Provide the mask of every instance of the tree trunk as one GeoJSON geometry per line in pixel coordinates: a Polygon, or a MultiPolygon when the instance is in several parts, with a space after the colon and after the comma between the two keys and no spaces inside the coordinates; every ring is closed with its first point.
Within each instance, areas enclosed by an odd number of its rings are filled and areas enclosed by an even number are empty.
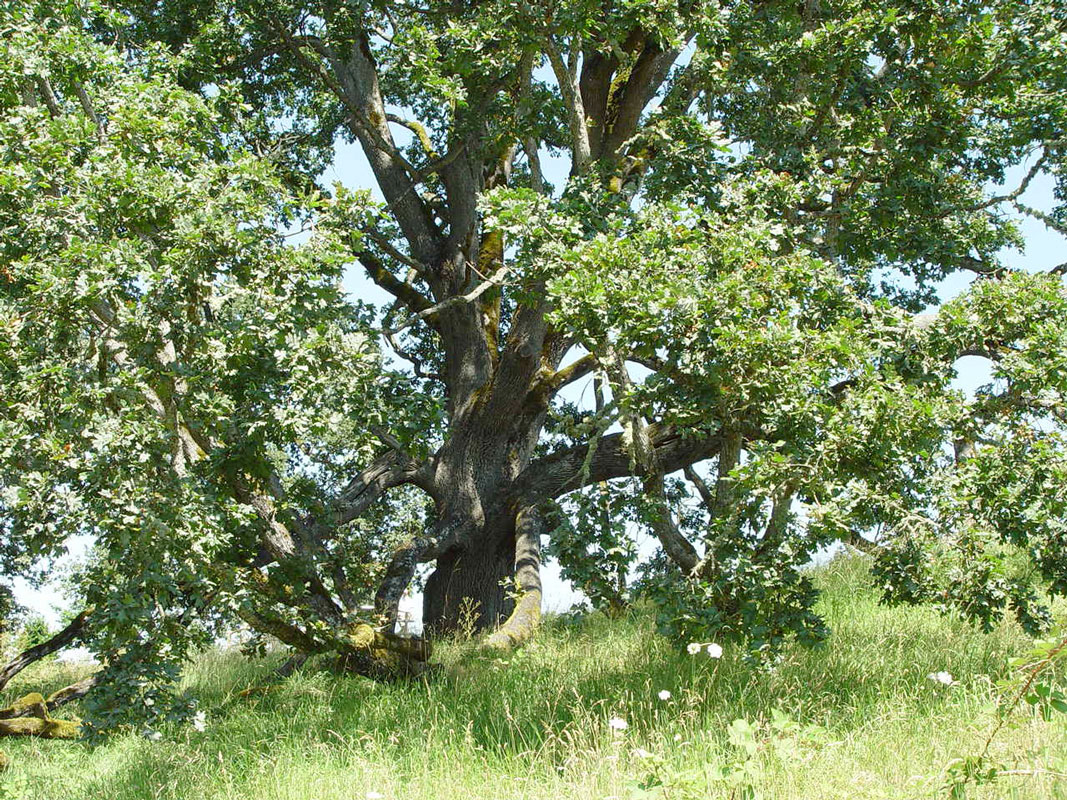
{"type": "Polygon", "coordinates": [[[518,359],[523,367],[501,368],[483,398],[470,402],[465,418],[437,458],[436,469],[441,493],[438,500],[439,528],[467,532],[436,558],[436,566],[425,586],[423,620],[426,631],[432,635],[493,630],[513,612],[514,604],[515,555],[516,547],[514,481],[529,463],[545,419],[545,397],[531,396],[530,387],[536,375],[531,359],[518,359]]]}
{"type": "Polygon", "coordinates": [[[506,590],[505,581],[514,575],[514,536],[510,535],[494,543],[491,536],[478,537],[468,548],[450,550],[439,558],[435,569],[427,581],[424,592],[423,621],[426,634],[436,636],[459,631],[473,632],[494,628],[510,614],[513,604],[506,590]]]}

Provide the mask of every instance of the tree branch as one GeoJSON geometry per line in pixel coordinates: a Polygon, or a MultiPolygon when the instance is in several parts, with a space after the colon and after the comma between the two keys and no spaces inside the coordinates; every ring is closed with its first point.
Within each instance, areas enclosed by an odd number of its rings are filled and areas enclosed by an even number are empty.
{"type": "Polygon", "coordinates": [[[714,504],[714,495],[708,485],[700,475],[695,470],[692,465],[686,465],[683,469],[683,473],[688,481],[693,484],[706,507],[711,508],[714,504]]]}
{"type": "Polygon", "coordinates": [[[256,631],[273,636],[283,643],[291,646],[302,652],[309,653],[321,652],[325,647],[305,632],[279,618],[270,616],[244,608],[238,608],[237,615],[256,631]]]}
{"type": "Polygon", "coordinates": [[[96,112],[91,100],[82,83],[76,83],[75,87],[75,91],[84,112],[93,123],[96,129],[98,137],[103,139],[105,135],[105,128],[102,121],[96,112]]]}
{"type": "Polygon", "coordinates": [[[609,99],[601,155],[614,156],[624,143],[632,137],[636,131],[641,115],[656,92],[666,79],[670,69],[682,51],[681,47],[664,50],[647,39],[625,83],[612,92],[609,99]]]}
{"type": "Polygon", "coordinates": [[[359,251],[355,256],[371,279],[380,287],[398,299],[414,313],[421,313],[432,306],[431,301],[420,292],[411,283],[397,279],[375,255],[367,251],[359,251]]]}
{"type": "MultiPolygon", "coordinates": [[[[1037,209],[1015,200],[1012,204],[1019,212],[1032,217],[1040,221],[1047,227],[1063,236],[1067,237],[1067,226],[1061,223],[1048,214],[1037,209]]],[[[1061,268],[1057,268],[1053,271],[1057,271],[1061,268]]]]}
{"type": "MultiPolygon", "coordinates": [[[[243,475],[230,475],[227,481],[236,500],[253,508],[264,524],[260,536],[263,547],[278,563],[287,563],[305,578],[310,589],[308,600],[309,606],[325,618],[343,619],[343,612],[333,600],[309,559],[309,554],[295,539],[287,526],[278,518],[276,500],[282,499],[281,480],[271,472],[267,484],[274,497],[249,483],[243,475]]],[[[141,394],[154,414],[174,431],[176,439],[172,467],[178,477],[184,477],[190,464],[198,460],[214,449],[214,443],[208,435],[180,419],[175,403],[179,395],[174,384],[166,391],[144,382],[141,394]]],[[[99,301],[93,304],[92,311],[100,326],[99,333],[110,358],[121,368],[129,368],[130,359],[127,347],[115,334],[116,314],[106,303],[99,301]]],[[[167,330],[161,329],[166,344],[159,360],[166,366],[177,357],[168,347],[167,330]]]]}
{"type": "Polygon", "coordinates": [[[869,540],[859,534],[851,531],[844,543],[868,555],[872,555],[878,552],[879,546],[876,542],[869,540]]]}
{"type": "Polygon", "coordinates": [[[963,209],[967,212],[979,211],[1007,201],[1015,201],[1025,193],[1033,180],[1042,170],[1047,160],[1048,151],[1044,150],[1041,155],[1035,162],[1016,188],[1008,194],[992,196],[982,203],[963,209]]]}
{"type": "Polygon", "coordinates": [[[345,106],[350,113],[350,125],[366,156],[381,190],[417,261],[427,264],[435,263],[440,249],[441,238],[428,209],[415,189],[419,172],[404,159],[393,139],[380,90],[376,67],[366,31],[358,33],[347,60],[342,60],[332,48],[316,36],[294,36],[283,26],[271,26],[297,60],[319,77],[323,83],[345,106]],[[304,51],[307,47],[324,59],[329,67],[308,57],[304,51]]]}
{"type": "Polygon", "coordinates": [[[390,489],[405,484],[414,484],[429,492],[430,486],[428,476],[424,474],[424,466],[400,451],[393,449],[375,459],[372,464],[351,480],[339,497],[334,507],[334,525],[343,525],[361,516],[375,502],[390,489]]]}
{"type": "Polygon", "coordinates": [[[646,495],[653,499],[656,505],[652,521],[652,528],[662,546],[665,553],[684,575],[690,575],[699,567],[701,560],[698,551],[681,532],[675,523],[665,491],[663,472],[646,475],[642,485],[646,495]]]}
{"type": "Polygon", "coordinates": [[[44,102],[49,111],[51,117],[55,119],[62,116],[62,111],[58,100],[48,79],[42,76],[35,76],[34,80],[44,102]]]}
{"type": "MultiPolygon", "coordinates": [[[[515,498],[526,497],[556,498],[592,483],[640,474],[632,464],[628,447],[621,432],[602,437],[593,444],[583,443],[561,450],[533,461],[516,479],[511,493],[515,498]],[[588,459],[588,471],[582,470],[588,459]]],[[[721,443],[721,435],[691,432],[686,435],[671,426],[650,423],[648,427],[648,435],[665,475],[685,466],[718,455],[721,443]]]]}
{"type": "Polygon", "coordinates": [[[407,129],[415,135],[427,157],[434,161],[439,158],[427,131],[425,127],[419,122],[401,117],[398,114],[386,113],[386,119],[407,129]]]}
{"type": "Polygon", "coordinates": [[[481,283],[466,295],[456,295],[416,312],[413,316],[403,323],[388,330],[387,335],[392,336],[413,325],[418,321],[431,321],[444,310],[473,302],[490,289],[503,285],[501,282],[511,268],[505,265],[489,276],[481,283]]]}
{"type": "Polygon", "coordinates": [[[597,358],[591,353],[587,353],[572,363],[541,379],[531,387],[531,393],[547,393],[551,394],[593,372],[598,364],[597,358]]]}
{"type": "Polygon", "coordinates": [[[49,639],[22,652],[0,669],[0,689],[4,688],[9,682],[14,677],[29,665],[70,645],[85,632],[87,620],[93,609],[89,607],[80,613],[65,627],[49,639]]]}
{"type": "Polygon", "coordinates": [[[576,59],[572,59],[572,65],[566,65],[551,33],[545,36],[546,52],[561,92],[567,112],[572,142],[572,174],[582,173],[591,159],[590,137],[576,67],[576,59]]]}
{"type": "MultiPolygon", "coordinates": [[[[531,114],[532,94],[532,82],[533,60],[532,54],[526,54],[520,67],[519,111],[518,120],[521,125],[527,122],[531,114]]],[[[539,154],[539,143],[536,137],[529,135],[524,135],[522,139],[523,149],[526,155],[531,174],[531,187],[537,194],[545,194],[545,188],[539,154]]]]}

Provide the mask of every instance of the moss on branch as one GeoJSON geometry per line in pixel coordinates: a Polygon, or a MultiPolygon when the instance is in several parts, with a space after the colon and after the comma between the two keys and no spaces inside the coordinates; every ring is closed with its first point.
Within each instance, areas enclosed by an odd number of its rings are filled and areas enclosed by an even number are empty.
{"type": "Polygon", "coordinates": [[[505,652],[525,644],[533,635],[541,623],[541,593],[538,589],[524,593],[518,601],[513,612],[500,628],[488,637],[484,643],[487,648],[505,652]]]}
{"type": "Polygon", "coordinates": [[[0,736],[33,736],[52,739],[78,739],[81,734],[81,725],[79,720],[54,719],[49,714],[46,700],[40,693],[34,692],[23,696],[7,707],[0,710],[0,736]]]}
{"type": "Polygon", "coordinates": [[[421,638],[408,638],[382,632],[367,623],[356,623],[348,632],[338,662],[340,669],[347,672],[353,672],[378,679],[392,679],[418,676],[428,671],[431,666],[427,663],[432,651],[429,641],[421,638]]]}

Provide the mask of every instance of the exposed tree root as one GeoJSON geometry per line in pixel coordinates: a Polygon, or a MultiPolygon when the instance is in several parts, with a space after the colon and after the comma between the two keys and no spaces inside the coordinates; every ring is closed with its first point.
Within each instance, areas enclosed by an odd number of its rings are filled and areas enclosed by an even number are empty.
{"type": "Polygon", "coordinates": [[[488,637],[484,643],[487,648],[504,651],[510,650],[520,646],[530,639],[540,624],[541,618],[541,603],[542,599],[540,590],[533,590],[526,593],[519,599],[511,616],[502,624],[500,628],[488,637]]]}
{"type": "MultiPolygon", "coordinates": [[[[383,633],[367,623],[357,623],[349,630],[344,643],[338,650],[334,665],[341,672],[363,675],[378,680],[392,680],[423,675],[434,668],[427,661],[433,651],[427,639],[409,638],[383,633]]],[[[272,673],[265,684],[249,687],[236,694],[241,699],[270,692],[280,688],[280,682],[292,675],[311,657],[308,653],[298,652],[272,673]]]]}

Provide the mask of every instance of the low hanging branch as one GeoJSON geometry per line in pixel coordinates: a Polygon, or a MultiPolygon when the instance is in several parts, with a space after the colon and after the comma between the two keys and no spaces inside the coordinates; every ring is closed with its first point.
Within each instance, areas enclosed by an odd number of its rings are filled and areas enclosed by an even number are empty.
{"type": "Polygon", "coordinates": [[[72,620],[66,627],[49,639],[22,652],[0,669],[0,691],[4,688],[14,677],[29,665],[68,646],[84,633],[87,620],[93,609],[88,607],[72,620]]]}
{"type": "MultiPolygon", "coordinates": [[[[642,482],[645,493],[655,504],[652,527],[664,550],[673,563],[685,574],[693,573],[700,565],[700,557],[698,552],[679,530],[673,519],[664,486],[665,471],[658,457],[646,422],[641,414],[627,409],[624,403],[622,422],[625,440],[628,446],[634,467],[642,476],[642,482]]],[[[605,370],[612,383],[616,396],[622,398],[631,393],[633,388],[622,356],[609,344],[605,361],[605,370]]]]}

